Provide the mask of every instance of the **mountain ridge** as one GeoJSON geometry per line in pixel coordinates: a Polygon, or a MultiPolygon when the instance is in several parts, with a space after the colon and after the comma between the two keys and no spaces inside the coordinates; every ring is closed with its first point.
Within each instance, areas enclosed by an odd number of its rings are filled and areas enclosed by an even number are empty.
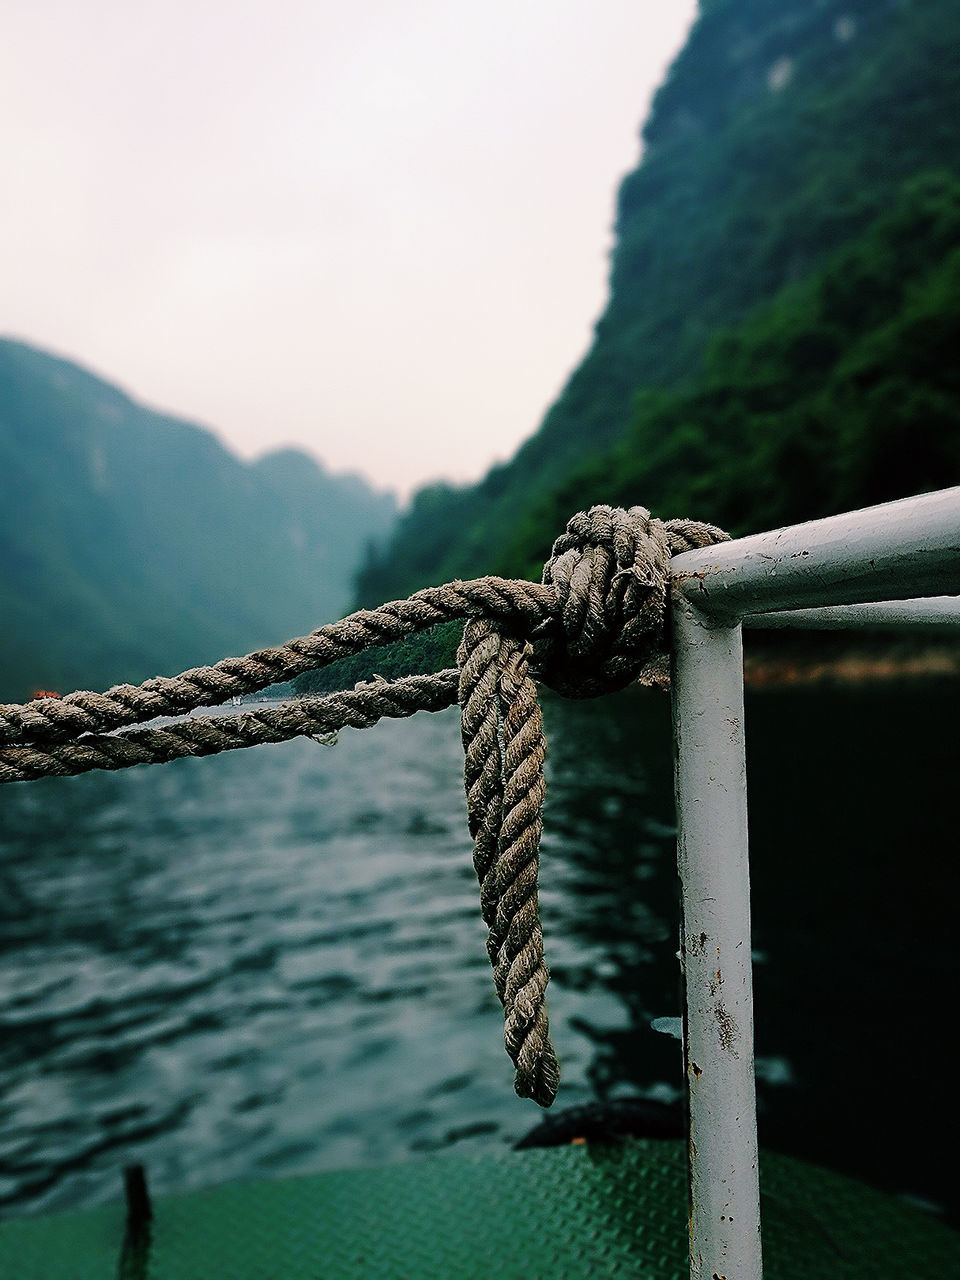
{"type": "Polygon", "coordinates": [[[352,576],[369,542],[384,538],[396,514],[394,495],[375,492],[356,475],[333,476],[307,453],[284,448],[244,463],[210,429],[141,404],[125,391],[80,364],[20,341],[0,338],[0,589],[2,697],[24,697],[32,687],[93,687],[170,672],[282,641],[340,615],[349,604],[352,576]]]}

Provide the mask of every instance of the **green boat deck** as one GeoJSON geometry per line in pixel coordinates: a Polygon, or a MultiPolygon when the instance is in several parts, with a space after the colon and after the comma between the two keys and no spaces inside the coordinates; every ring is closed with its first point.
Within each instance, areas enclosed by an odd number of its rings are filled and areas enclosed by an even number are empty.
{"type": "MultiPolygon", "coordinates": [[[[575,1280],[608,1276],[684,1280],[688,1276],[685,1155],[681,1141],[636,1140],[615,1148],[580,1145],[471,1158],[449,1154],[404,1164],[226,1186],[155,1199],[148,1239],[124,1252],[125,1208],[122,1203],[83,1212],[7,1219],[0,1227],[0,1276],[26,1280],[335,1280],[339,1278],[440,1277],[492,1280],[575,1280]]],[[[836,1174],[765,1152],[761,1164],[765,1275],[770,1280],[908,1277],[915,1280],[960,1276],[960,1235],[921,1211],[836,1174]]]]}

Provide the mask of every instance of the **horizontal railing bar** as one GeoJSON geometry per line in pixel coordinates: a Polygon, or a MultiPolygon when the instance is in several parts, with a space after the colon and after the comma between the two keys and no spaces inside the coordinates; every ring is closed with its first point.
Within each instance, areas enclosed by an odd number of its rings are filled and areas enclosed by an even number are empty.
{"type": "Polygon", "coordinates": [[[954,630],[960,633],[960,596],[939,596],[879,602],[800,609],[747,615],[743,625],[755,630],[792,628],[817,630],[880,629],[954,630]]]}
{"type": "Polygon", "coordinates": [[[711,546],[675,556],[671,562],[673,581],[682,593],[705,614],[727,624],[751,614],[844,604],[853,604],[960,593],[960,486],[711,546]]]}

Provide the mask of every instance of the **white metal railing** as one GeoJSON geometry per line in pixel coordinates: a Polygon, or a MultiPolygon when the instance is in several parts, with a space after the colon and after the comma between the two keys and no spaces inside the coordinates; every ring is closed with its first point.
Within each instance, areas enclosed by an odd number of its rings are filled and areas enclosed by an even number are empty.
{"type": "Polygon", "coordinates": [[[831,629],[862,626],[957,626],[960,619],[960,493],[959,487],[683,553],[672,560],[672,648],[678,860],[682,899],[681,956],[685,991],[684,1050],[689,1109],[690,1273],[693,1280],[760,1280],[762,1273],[753,1042],[753,1017],[743,700],[742,625],[831,629]]]}

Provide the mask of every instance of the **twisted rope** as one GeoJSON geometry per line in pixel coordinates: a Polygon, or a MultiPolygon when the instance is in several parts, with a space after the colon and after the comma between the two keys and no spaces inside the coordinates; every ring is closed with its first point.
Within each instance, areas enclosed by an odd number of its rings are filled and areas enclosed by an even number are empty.
{"type": "Polygon", "coordinates": [[[545,995],[549,974],[544,961],[537,884],[544,789],[542,721],[529,663],[535,661],[537,677],[569,697],[594,696],[638,679],[651,683],[661,680],[653,659],[664,650],[670,555],[728,538],[717,527],[684,520],[659,522],[642,506],[627,511],[599,505],[574,517],[553,546],[542,581],[554,591],[557,627],[540,627],[533,645],[504,633],[492,618],[475,619],[467,623],[459,651],[461,721],[469,827],[474,840],[474,864],[481,887],[481,909],[488,931],[487,948],[505,1017],[504,1044],[515,1065],[515,1091],[549,1107],[559,1084],[559,1064],[550,1040],[545,995]]]}
{"type": "Polygon", "coordinates": [[[545,996],[549,975],[544,960],[537,885],[544,790],[544,737],[534,678],[571,697],[595,696],[634,682],[659,683],[658,657],[664,653],[670,555],[727,539],[717,527],[683,519],[661,522],[640,506],[626,510],[599,505],[573,517],[553,547],[540,585],[491,577],[424,589],[409,598],[358,612],[285,645],[143,683],[0,707],[0,783],[204,755],[300,736],[323,734],[460,703],[469,825],[495,987],[504,1009],[504,1041],[515,1066],[515,1091],[549,1107],[557,1091],[560,1070],[549,1036],[545,996]],[[160,728],[115,730],[160,716],[177,715],[281,682],[344,657],[453,619],[468,620],[458,654],[458,670],[359,685],[355,690],[232,717],[203,717],[160,728]]]}
{"type": "Polygon", "coordinates": [[[236,716],[205,716],[155,728],[128,729],[117,734],[85,734],[75,742],[0,748],[0,783],[33,780],[46,775],[71,776],[94,770],[115,770],[139,764],[163,763],[189,756],[206,756],[253,746],[283,742],[299,736],[317,737],[334,733],[345,727],[368,728],[383,718],[406,718],[421,710],[438,711],[457,702],[458,672],[452,669],[428,676],[412,676],[393,682],[379,680],[321,698],[305,698],[273,708],[263,708],[236,716]]]}
{"type": "Polygon", "coordinates": [[[523,581],[488,578],[429,587],[404,600],[384,604],[373,610],[362,610],[279,647],[221,660],[212,666],[190,669],[174,677],[154,677],[137,686],[122,683],[100,694],[81,690],[59,699],[43,698],[27,704],[0,704],[0,744],[61,741],[89,732],[102,732],[164,716],[179,716],[199,707],[216,705],[331,664],[336,660],[445,622],[479,616],[496,618],[526,634],[552,619],[554,594],[543,586],[523,581]]]}
{"type": "Polygon", "coordinates": [[[684,519],[660,522],[643,507],[619,508],[596,506],[571,518],[565,532],[556,539],[543,573],[543,583],[554,588],[559,627],[549,634],[538,656],[538,678],[567,697],[583,698],[613,691],[633,682],[658,683],[666,678],[657,666],[657,658],[666,653],[667,592],[670,556],[726,540],[730,536],[715,526],[684,519]]]}
{"type": "Polygon", "coordinates": [[[488,927],[487,949],[494,973],[495,988],[505,1011],[505,1046],[515,1065],[515,1092],[548,1107],[554,1101],[559,1081],[559,1065],[549,1037],[545,993],[549,975],[544,963],[537,888],[539,842],[542,828],[544,742],[541,715],[529,669],[530,645],[501,635],[487,619],[468,622],[459,651],[461,720],[469,828],[474,840],[474,864],[480,883],[482,916],[488,927]]]}

